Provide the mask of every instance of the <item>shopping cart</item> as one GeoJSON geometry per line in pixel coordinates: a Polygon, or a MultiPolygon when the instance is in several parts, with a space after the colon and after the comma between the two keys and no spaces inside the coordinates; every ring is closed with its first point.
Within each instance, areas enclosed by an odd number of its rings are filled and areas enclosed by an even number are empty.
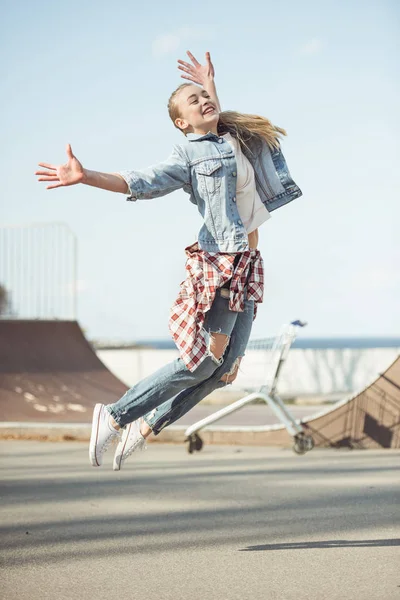
{"type": "Polygon", "coordinates": [[[275,414],[285,427],[294,440],[293,449],[297,454],[303,454],[311,450],[314,446],[314,441],[311,435],[307,434],[300,422],[296,421],[277,393],[278,380],[289,351],[296,337],[298,328],[303,327],[308,323],[297,320],[284,326],[279,334],[274,337],[250,341],[247,347],[248,351],[255,350],[264,351],[265,358],[261,366],[263,370],[262,381],[264,381],[258,391],[254,392],[214,413],[187,428],[185,432],[185,439],[188,443],[188,452],[200,451],[203,446],[203,441],[198,433],[202,429],[228,415],[240,409],[247,404],[256,401],[263,401],[269,405],[275,414]]]}

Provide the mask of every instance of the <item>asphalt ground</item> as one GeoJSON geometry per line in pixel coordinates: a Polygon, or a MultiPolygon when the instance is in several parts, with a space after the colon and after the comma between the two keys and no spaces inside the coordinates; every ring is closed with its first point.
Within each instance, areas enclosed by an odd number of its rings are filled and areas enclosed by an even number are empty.
{"type": "Polygon", "coordinates": [[[289,450],[254,447],[206,446],[202,452],[190,455],[179,445],[151,445],[147,451],[132,456],[122,472],[112,472],[112,450],[106,455],[103,468],[89,466],[87,443],[19,442],[0,442],[2,482],[2,597],[8,600],[88,600],[113,598],[163,600],[307,600],[390,600],[400,598],[400,537],[399,526],[400,450],[316,450],[299,457],[289,450]]]}

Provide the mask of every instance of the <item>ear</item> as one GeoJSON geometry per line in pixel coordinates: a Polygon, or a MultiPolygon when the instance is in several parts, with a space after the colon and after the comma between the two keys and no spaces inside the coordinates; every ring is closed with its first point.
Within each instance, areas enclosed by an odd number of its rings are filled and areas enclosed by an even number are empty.
{"type": "Polygon", "coordinates": [[[176,127],[177,127],[183,131],[184,131],[189,127],[189,123],[185,120],[181,118],[176,118],[174,124],[175,122],[176,127]]]}

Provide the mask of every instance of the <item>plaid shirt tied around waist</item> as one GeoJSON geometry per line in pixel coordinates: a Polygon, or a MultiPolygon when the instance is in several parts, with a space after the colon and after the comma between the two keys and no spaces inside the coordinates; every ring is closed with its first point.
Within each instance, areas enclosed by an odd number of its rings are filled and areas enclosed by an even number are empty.
{"type": "Polygon", "coordinates": [[[169,328],[182,360],[190,371],[194,371],[197,366],[207,357],[207,333],[203,328],[206,312],[210,309],[215,297],[217,289],[221,287],[230,279],[229,309],[236,312],[244,311],[245,291],[247,300],[254,300],[255,304],[254,319],[257,311],[257,304],[263,302],[264,282],[264,272],[263,261],[259,250],[254,249],[241,252],[235,268],[234,263],[236,254],[224,253],[212,253],[201,250],[196,243],[184,249],[187,256],[186,265],[187,278],[181,283],[179,295],[171,309],[169,328]]]}

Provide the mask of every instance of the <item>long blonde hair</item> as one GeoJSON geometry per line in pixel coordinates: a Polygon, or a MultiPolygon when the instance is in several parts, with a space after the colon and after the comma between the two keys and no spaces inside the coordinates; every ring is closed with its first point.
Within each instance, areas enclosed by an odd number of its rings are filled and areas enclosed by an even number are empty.
{"type": "MultiPolygon", "coordinates": [[[[264,139],[271,149],[275,149],[279,148],[279,138],[287,135],[286,131],[279,127],[275,126],[267,119],[258,115],[241,113],[234,111],[223,111],[219,113],[219,120],[217,128],[220,135],[228,132],[233,136],[237,138],[242,147],[247,147],[247,143],[254,137],[264,139]]],[[[179,108],[176,99],[177,94],[185,87],[194,84],[184,83],[177,88],[171,95],[168,102],[168,109],[169,115],[174,125],[186,135],[184,131],[175,125],[175,120],[180,117],[179,108]]]]}

